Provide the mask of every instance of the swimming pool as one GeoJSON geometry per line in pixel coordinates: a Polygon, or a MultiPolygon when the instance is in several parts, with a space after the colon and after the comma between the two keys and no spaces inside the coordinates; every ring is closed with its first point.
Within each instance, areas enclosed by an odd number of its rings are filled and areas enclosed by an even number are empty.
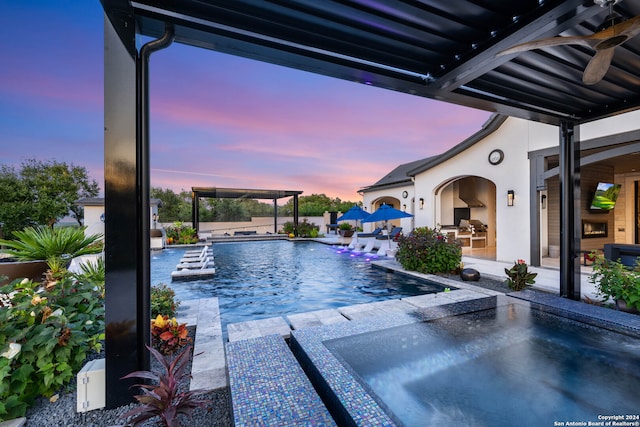
{"type": "Polygon", "coordinates": [[[341,252],[338,247],[314,242],[266,241],[255,242],[217,243],[212,246],[216,270],[215,277],[206,279],[171,282],[170,274],[184,253],[185,249],[166,249],[151,256],[151,285],[166,283],[175,291],[178,300],[218,297],[223,325],[232,323],[383,300],[444,291],[443,285],[371,267],[369,258],[341,252]]]}
{"type": "Polygon", "coordinates": [[[635,316],[535,292],[523,291],[517,298],[506,296],[469,302],[464,314],[452,316],[445,310],[440,313],[424,313],[423,322],[390,317],[329,327],[319,327],[292,332],[292,349],[335,418],[346,425],[366,426],[375,425],[422,426],[457,425],[491,426],[498,425],[564,425],[568,421],[581,425],[615,419],[639,425],[640,397],[636,391],[640,383],[640,322],[635,316]]]}
{"type": "Polygon", "coordinates": [[[373,392],[399,423],[406,426],[449,425],[495,426],[500,425],[539,425],[544,421],[547,425],[568,420],[598,422],[598,415],[615,414],[638,414],[640,399],[637,389],[640,384],[640,342],[636,339],[546,314],[515,303],[481,312],[398,327],[325,342],[326,347],[352,370],[373,392]]]}

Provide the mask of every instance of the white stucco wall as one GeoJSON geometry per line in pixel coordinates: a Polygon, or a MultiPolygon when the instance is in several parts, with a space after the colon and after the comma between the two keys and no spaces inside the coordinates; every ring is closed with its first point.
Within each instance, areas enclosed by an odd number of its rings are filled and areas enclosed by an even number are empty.
{"type": "Polygon", "coordinates": [[[510,262],[519,258],[528,260],[530,251],[529,184],[529,167],[528,152],[558,145],[558,127],[512,118],[508,118],[499,129],[463,152],[445,162],[417,175],[415,179],[415,198],[425,197],[425,209],[416,211],[415,226],[425,226],[434,227],[440,224],[450,224],[453,208],[465,206],[449,190],[436,194],[438,188],[454,179],[464,176],[477,176],[489,180],[495,184],[495,205],[484,208],[472,208],[472,217],[489,224],[491,216],[495,215],[496,260],[510,262]],[[504,153],[504,160],[498,165],[493,166],[488,161],[488,154],[495,149],[501,149],[504,153]],[[507,207],[507,190],[515,191],[515,202],[513,207],[507,207]]]}
{"type": "Polygon", "coordinates": [[[99,217],[104,213],[104,206],[102,205],[100,206],[84,206],[84,225],[86,226],[85,233],[87,236],[95,234],[104,234],[105,230],[104,224],[99,217]]]}

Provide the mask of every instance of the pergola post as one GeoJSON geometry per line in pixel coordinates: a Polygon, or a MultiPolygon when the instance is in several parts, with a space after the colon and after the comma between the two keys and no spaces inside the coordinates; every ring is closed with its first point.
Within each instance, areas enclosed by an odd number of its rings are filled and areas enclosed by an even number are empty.
{"type": "Polygon", "coordinates": [[[294,225],[296,237],[298,236],[299,226],[299,220],[298,199],[298,195],[296,194],[292,197],[294,197],[294,204],[293,202],[294,208],[294,213],[293,211],[294,219],[294,225]]]}
{"type": "Polygon", "coordinates": [[[136,69],[135,22],[131,16],[121,15],[104,19],[104,101],[105,221],[105,308],[106,335],[105,342],[106,364],[106,407],[113,408],[132,402],[132,392],[129,388],[135,381],[121,381],[121,377],[135,370],[145,369],[143,352],[145,344],[139,340],[143,336],[139,330],[138,308],[140,304],[140,286],[139,275],[142,264],[144,231],[140,229],[139,217],[150,214],[143,211],[137,188],[138,172],[138,145],[137,80],[136,69]]]}
{"type": "Polygon", "coordinates": [[[133,371],[148,370],[150,365],[149,354],[145,347],[150,344],[150,221],[148,60],[152,52],[165,47],[173,41],[173,32],[168,30],[162,38],[148,43],[142,47],[139,55],[136,48],[135,22],[131,15],[115,13],[104,18],[104,52],[105,192],[105,330],[106,406],[112,408],[131,403],[134,390],[129,387],[136,381],[122,381],[121,377],[133,371]]]}
{"type": "Polygon", "coordinates": [[[199,193],[196,191],[192,191],[192,226],[195,230],[196,233],[200,232],[199,231],[199,193]]]}
{"type": "Polygon", "coordinates": [[[277,234],[278,228],[278,213],[277,198],[275,198],[273,199],[274,211],[274,234],[277,234]]]}
{"type": "Polygon", "coordinates": [[[581,286],[580,263],[576,260],[580,249],[580,170],[580,152],[579,131],[572,122],[562,121],[559,127],[560,133],[560,236],[560,296],[575,300],[581,300],[581,286]]]}

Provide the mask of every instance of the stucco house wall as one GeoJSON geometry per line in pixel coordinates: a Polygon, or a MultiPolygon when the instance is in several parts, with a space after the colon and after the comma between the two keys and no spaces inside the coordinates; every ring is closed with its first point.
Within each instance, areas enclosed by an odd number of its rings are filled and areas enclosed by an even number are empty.
{"type": "Polygon", "coordinates": [[[479,196],[484,198],[485,208],[471,208],[471,217],[479,219],[486,223],[491,223],[491,217],[495,215],[495,227],[493,231],[497,248],[496,255],[497,260],[510,262],[517,258],[527,259],[530,252],[530,241],[529,232],[530,224],[529,211],[530,207],[529,188],[530,177],[528,153],[533,146],[537,149],[558,145],[558,127],[509,117],[497,130],[457,155],[423,172],[416,174],[414,181],[416,198],[425,198],[425,208],[416,212],[415,225],[433,227],[439,224],[451,224],[452,208],[465,205],[455,195],[455,187],[443,192],[440,188],[454,179],[466,176],[475,176],[487,179],[495,184],[495,204],[488,200],[488,190],[478,192],[479,196]],[[488,161],[489,152],[497,148],[504,152],[504,159],[499,165],[491,165],[488,161]],[[507,207],[507,193],[511,189],[515,194],[514,206],[507,207]]]}

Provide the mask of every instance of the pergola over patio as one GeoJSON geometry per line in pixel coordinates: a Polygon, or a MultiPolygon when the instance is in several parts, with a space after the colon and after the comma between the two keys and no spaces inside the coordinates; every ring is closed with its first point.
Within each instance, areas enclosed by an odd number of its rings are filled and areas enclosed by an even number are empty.
{"type": "Polygon", "coordinates": [[[293,213],[295,229],[297,230],[299,221],[298,206],[298,197],[304,191],[278,190],[250,189],[238,189],[210,187],[192,187],[192,222],[196,232],[199,232],[199,199],[203,197],[210,198],[254,199],[264,200],[266,199],[273,200],[274,208],[274,233],[277,233],[278,224],[277,223],[278,215],[277,200],[282,198],[293,197],[293,205],[294,209],[293,213]]]}
{"type": "MultiPolygon", "coordinates": [[[[259,0],[101,0],[105,13],[105,157],[106,239],[107,407],[129,402],[128,384],[118,379],[132,370],[146,369],[149,362],[144,346],[149,340],[149,217],[149,138],[148,71],[150,54],[175,42],[260,60],[360,83],[559,126],[560,168],[560,295],[574,299],[580,299],[580,184],[580,144],[579,125],[640,108],[640,36],[627,40],[619,35],[612,60],[602,81],[590,86],[582,82],[583,71],[595,53],[593,39],[580,44],[552,46],[498,57],[498,53],[515,45],[553,36],[590,36],[599,30],[611,8],[625,20],[640,15],[640,1],[576,0],[426,0],[418,1],[376,0],[358,1],[302,0],[263,1],[259,0]],[[139,35],[154,38],[138,50],[139,35]]],[[[531,169],[532,183],[544,171],[541,164],[531,169]]],[[[540,203],[533,194],[530,199],[532,219],[540,203]]],[[[531,247],[531,259],[539,259],[539,247],[531,247]]],[[[539,224],[532,223],[531,236],[539,234],[539,224]]]]}

